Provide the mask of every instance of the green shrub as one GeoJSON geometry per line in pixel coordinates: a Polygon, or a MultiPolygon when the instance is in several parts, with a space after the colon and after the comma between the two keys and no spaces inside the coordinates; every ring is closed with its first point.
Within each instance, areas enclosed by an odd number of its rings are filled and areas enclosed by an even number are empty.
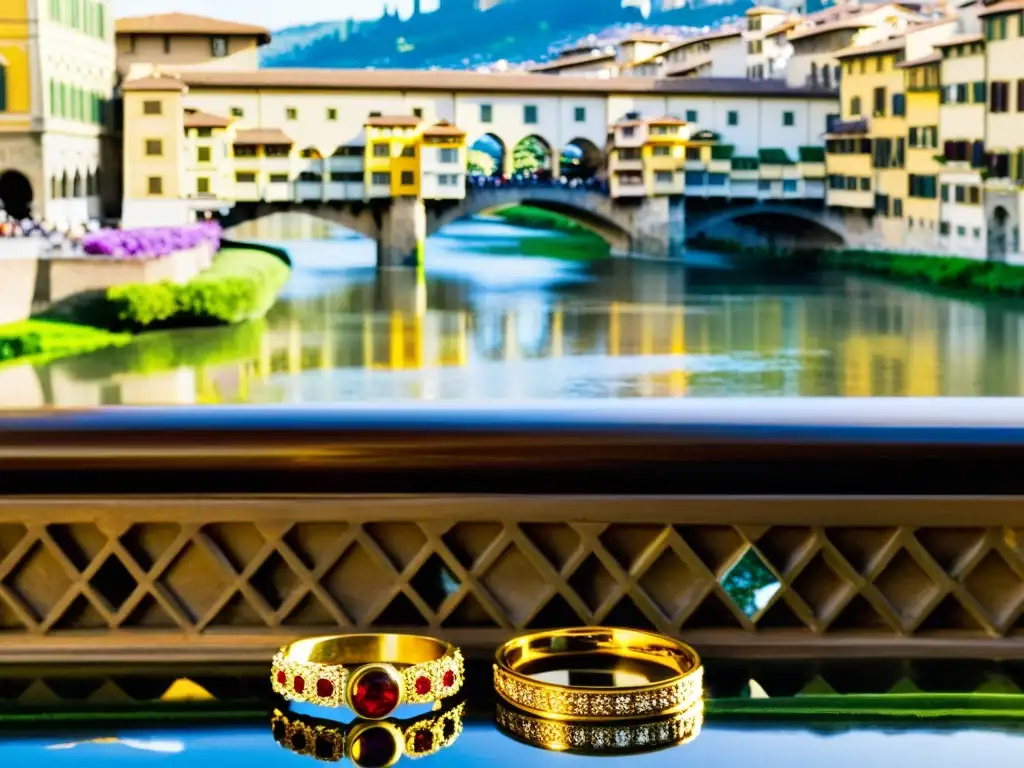
{"type": "Polygon", "coordinates": [[[273,303],[290,274],[289,266],[274,254],[255,248],[233,248],[220,251],[210,267],[187,284],[179,285],[167,282],[155,284],[137,284],[115,287],[106,291],[105,300],[111,307],[117,330],[138,331],[233,324],[262,316],[273,303]]]}
{"type": "Polygon", "coordinates": [[[0,362],[5,362],[17,358],[40,354],[43,350],[43,343],[41,337],[36,333],[29,333],[22,336],[0,336],[0,362]]]}
{"type": "Polygon", "coordinates": [[[114,334],[92,327],[35,319],[31,319],[0,326],[0,366],[7,363],[18,364],[25,359],[32,358],[35,363],[90,351],[108,346],[124,344],[131,340],[131,336],[114,334]]]}

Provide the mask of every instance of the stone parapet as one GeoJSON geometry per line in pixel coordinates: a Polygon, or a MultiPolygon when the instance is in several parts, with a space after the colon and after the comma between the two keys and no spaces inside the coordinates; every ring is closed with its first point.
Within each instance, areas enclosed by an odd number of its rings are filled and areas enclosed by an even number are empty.
{"type": "Polygon", "coordinates": [[[136,283],[155,283],[165,281],[185,284],[212,263],[213,251],[211,245],[203,244],[192,248],[176,252],[164,257],[147,259],[120,259],[100,256],[68,257],[53,258],[43,262],[48,277],[44,282],[48,289],[42,301],[57,302],[77,294],[90,291],[105,290],[113,286],[136,283]]]}

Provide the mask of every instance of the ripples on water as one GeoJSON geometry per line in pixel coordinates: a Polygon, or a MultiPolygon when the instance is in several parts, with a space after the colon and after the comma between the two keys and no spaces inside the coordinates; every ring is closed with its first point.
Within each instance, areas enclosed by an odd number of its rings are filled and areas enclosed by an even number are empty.
{"type": "Polygon", "coordinates": [[[356,236],[319,231],[306,220],[267,221],[237,236],[280,242],[292,252],[296,266],[291,281],[265,321],[232,328],[151,334],[130,346],[62,360],[43,367],[17,366],[0,369],[0,404],[7,406],[57,405],[318,402],[373,400],[600,398],[707,396],[853,396],[1020,395],[1024,389],[1024,366],[1021,359],[1022,317],[1014,308],[956,300],[861,279],[822,275],[791,284],[766,284],[764,277],[733,270],[716,254],[688,254],[688,266],[606,260],[568,261],[553,258],[569,244],[563,234],[519,229],[486,219],[458,222],[428,242],[425,282],[407,271],[376,274],[374,243],[356,236]]]}

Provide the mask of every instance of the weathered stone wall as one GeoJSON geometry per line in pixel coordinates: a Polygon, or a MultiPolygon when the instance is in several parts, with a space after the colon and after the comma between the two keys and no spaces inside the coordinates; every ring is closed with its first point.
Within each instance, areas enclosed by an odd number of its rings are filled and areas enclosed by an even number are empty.
{"type": "Polygon", "coordinates": [[[30,315],[36,288],[41,252],[46,245],[45,241],[34,239],[15,239],[0,239],[0,324],[15,322],[26,318],[30,315]]]}
{"type": "Polygon", "coordinates": [[[427,222],[426,209],[422,201],[414,197],[400,197],[392,199],[389,207],[383,214],[380,224],[380,231],[377,243],[378,250],[377,265],[383,268],[414,266],[421,263],[427,234],[427,222]]]}
{"type": "Polygon", "coordinates": [[[39,298],[47,302],[57,302],[76,294],[88,291],[104,290],[117,285],[136,283],[154,283],[164,281],[183,283],[193,278],[212,262],[212,248],[205,244],[194,248],[181,251],[159,259],[117,259],[93,256],[77,257],[59,257],[46,260],[42,268],[48,271],[42,282],[48,284],[48,294],[39,298]]]}

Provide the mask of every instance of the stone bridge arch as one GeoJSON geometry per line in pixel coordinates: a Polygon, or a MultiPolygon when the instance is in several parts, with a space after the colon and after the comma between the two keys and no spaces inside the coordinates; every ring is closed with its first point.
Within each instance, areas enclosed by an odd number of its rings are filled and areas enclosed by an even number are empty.
{"type": "Polygon", "coordinates": [[[706,213],[688,215],[686,229],[687,239],[694,239],[703,236],[712,236],[724,226],[735,223],[740,224],[753,219],[770,217],[775,219],[780,217],[812,226],[819,235],[823,234],[830,241],[829,245],[842,245],[847,243],[847,234],[842,217],[824,208],[817,209],[782,203],[765,202],[748,205],[740,205],[706,213]]]}
{"type": "Polygon", "coordinates": [[[364,202],[354,201],[333,203],[329,202],[236,202],[228,213],[220,218],[221,225],[225,228],[230,228],[244,223],[253,222],[277,213],[296,212],[304,213],[329,223],[349,229],[372,240],[379,239],[383,219],[386,213],[390,200],[364,202]]]}
{"type": "Polygon", "coordinates": [[[626,211],[617,208],[607,196],[596,191],[564,187],[528,186],[520,187],[507,186],[494,188],[469,188],[464,199],[453,204],[428,203],[427,234],[434,234],[450,223],[495,209],[519,205],[533,207],[561,214],[598,235],[608,243],[614,253],[626,254],[630,252],[633,241],[634,223],[626,211]]]}

